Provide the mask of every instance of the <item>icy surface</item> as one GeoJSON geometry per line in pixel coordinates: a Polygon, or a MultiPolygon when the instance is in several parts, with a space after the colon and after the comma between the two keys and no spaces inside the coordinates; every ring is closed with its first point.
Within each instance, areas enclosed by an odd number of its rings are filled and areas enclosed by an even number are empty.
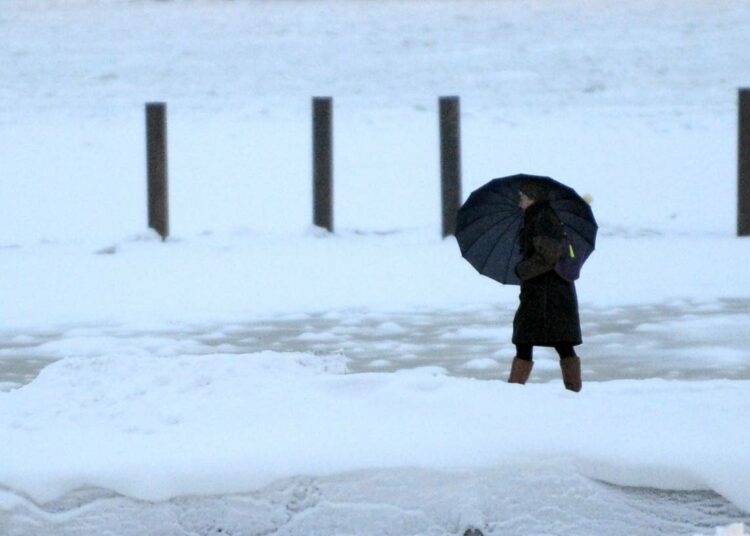
{"type": "MultiPolygon", "coordinates": [[[[28,328],[18,331],[9,327],[0,331],[0,376],[8,382],[3,391],[31,381],[44,366],[63,357],[151,356],[168,357],[200,356],[218,353],[233,356],[270,350],[281,352],[313,352],[320,356],[346,354],[352,372],[392,371],[423,366],[440,366],[450,375],[486,379],[505,378],[515,349],[511,343],[514,306],[467,306],[442,309],[423,308],[386,313],[359,308],[308,314],[259,316],[228,323],[196,323],[174,322],[152,325],[124,324],[60,326],[56,329],[28,328]]],[[[725,379],[750,379],[750,331],[746,330],[750,299],[730,299],[709,301],[681,300],[655,305],[633,305],[617,307],[583,307],[581,313],[585,343],[578,351],[583,357],[584,380],[601,381],[616,379],[662,378],[688,380],[725,379]]],[[[531,382],[557,380],[560,374],[555,351],[538,347],[535,353],[535,367],[531,382]]]]}
{"type": "Polygon", "coordinates": [[[646,533],[657,535],[744,536],[744,530],[712,530],[717,523],[728,524],[745,515],[712,492],[676,492],[612,486],[582,477],[570,468],[558,463],[518,461],[515,466],[471,471],[412,469],[361,471],[329,477],[302,476],[278,481],[252,493],[209,497],[184,497],[156,503],[138,501],[110,492],[94,489],[81,490],[40,507],[25,499],[15,497],[10,508],[15,518],[14,529],[6,533],[10,536],[42,536],[51,525],[62,536],[76,536],[112,530],[124,536],[139,535],[149,531],[169,536],[185,535],[336,534],[380,535],[390,534],[443,536],[461,534],[468,527],[480,528],[486,535],[529,534],[573,534],[627,536],[646,533]]]}
{"type": "Polygon", "coordinates": [[[473,525],[492,535],[567,534],[738,534],[729,523],[748,519],[748,336],[750,243],[736,238],[736,89],[748,83],[750,7],[745,1],[668,1],[403,2],[4,0],[0,8],[0,442],[0,534],[85,534],[456,534],[473,525]],[[511,357],[510,326],[518,292],[480,277],[461,259],[453,239],[440,240],[436,96],[461,95],[463,196],[492,177],[520,172],[552,175],[591,195],[601,231],[596,249],[578,286],[584,331],[584,391],[577,397],[562,391],[555,354],[539,350],[531,384],[523,388],[503,383],[511,357]],[[335,236],[310,229],[310,97],[315,94],[335,97],[335,236]],[[164,244],[146,229],[143,103],[156,100],[168,102],[171,239],[164,244]]]}

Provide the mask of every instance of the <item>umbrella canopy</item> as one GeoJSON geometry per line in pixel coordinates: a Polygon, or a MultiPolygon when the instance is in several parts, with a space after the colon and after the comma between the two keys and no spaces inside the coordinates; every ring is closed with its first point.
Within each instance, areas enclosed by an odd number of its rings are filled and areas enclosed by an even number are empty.
{"type": "Polygon", "coordinates": [[[521,259],[520,233],[523,223],[523,211],[519,206],[519,192],[522,185],[532,182],[559,217],[567,236],[569,253],[563,256],[556,269],[561,276],[571,281],[578,278],[582,265],[594,249],[598,227],[589,204],[571,188],[549,177],[520,174],[492,180],[472,193],[458,211],[456,236],[463,257],[473,265],[480,273],[504,284],[521,284],[514,268],[521,259]]]}

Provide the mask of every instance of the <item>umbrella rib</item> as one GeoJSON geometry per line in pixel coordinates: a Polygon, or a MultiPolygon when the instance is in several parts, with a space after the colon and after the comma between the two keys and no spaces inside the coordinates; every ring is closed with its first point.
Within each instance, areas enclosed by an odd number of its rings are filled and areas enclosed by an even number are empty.
{"type": "Polygon", "coordinates": [[[497,197],[509,203],[510,205],[517,206],[518,202],[518,197],[514,195],[505,193],[505,189],[516,190],[515,186],[511,187],[505,184],[501,192],[500,187],[491,184],[479,189],[472,194],[469,199],[470,202],[472,196],[481,197],[485,196],[490,197],[497,197]]]}
{"type": "MultiPolygon", "coordinates": [[[[514,217],[518,217],[518,214],[513,214],[496,222],[475,239],[465,250],[467,254],[481,238],[482,238],[490,231],[494,228],[510,219],[514,217]]],[[[500,236],[503,236],[503,232],[500,236]]]]}
{"type": "Polygon", "coordinates": [[[518,206],[518,197],[511,195],[506,195],[505,190],[501,191],[497,189],[488,190],[488,194],[492,194],[497,196],[506,201],[507,201],[514,206],[518,206]]]}
{"type": "Polygon", "coordinates": [[[485,259],[481,267],[480,272],[484,272],[487,263],[497,247],[500,242],[500,239],[508,233],[512,228],[510,226],[502,232],[499,236],[495,244],[488,255],[485,259]]]}
{"type": "Polygon", "coordinates": [[[462,210],[470,209],[468,210],[475,210],[484,207],[500,207],[499,210],[506,211],[518,207],[517,199],[508,196],[496,190],[488,190],[479,195],[475,195],[479,192],[475,192],[466,203],[462,210]],[[498,198],[498,200],[491,199],[493,198],[498,198]]]}
{"type": "MultiPolygon", "coordinates": [[[[580,238],[589,244],[594,248],[594,242],[586,237],[586,235],[581,232],[577,226],[578,222],[574,226],[572,223],[564,221],[560,218],[564,226],[573,230],[580,236],[580,238]]],[[[586,225],[590,225],[596,227],[596,224],[584,217],[569,211],[559,211],[559,213],[564,213],[569,218],[573,218],[581,222],[586,225]]],[[[596,236],[596,231],[594,231],[593,235],[596,236]]]]}
{"type": "MultiPolygon", "coordinates": [[[[467,228],[479,222],[479,221],[492,216],[496,216],[497,212],[491,212],[493,213],[486,214],[475,219],[470,222],[464,224],[463,227],[467,228]]],[[[520,215],[516,213],[512,213],[495,222],[490,229],[496,225],[504,222],[512,218],[516,218],[520,215]]]]}
{"type": "MultiPolygon", "coordinates": [[[[503,201],[502,205],[506,203],[515,207],[518,206],[518,196],[508,193],[506,194],[504,188],[502,191],[495,187],[483,189],[481,188],[472,194],[467,202],[467,203],[471,203],[473,197],[479,198],[486,197],[501,199],[503,201]]],[[[489,204],[489,201],[483,201],[483,203],[489,204]]],[[[499,203],[491,203],[494,204],[501,204],[499,203]]]]}

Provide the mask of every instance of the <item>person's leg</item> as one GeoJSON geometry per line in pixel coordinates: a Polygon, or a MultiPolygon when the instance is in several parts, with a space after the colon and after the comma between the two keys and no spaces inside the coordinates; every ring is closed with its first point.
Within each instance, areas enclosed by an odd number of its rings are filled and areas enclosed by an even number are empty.
{"type": "Polygon", "coordinates": [[[559,344],[554,346],[559,356],[561,360],[562,359],[573,357],[576,357],[576,353],[574,347],[569,344],[559,344]]]}
{"type": "Polygon", "coordinates": [[[565,388],[574,392],[578,392],[582,389],[581,370],[580,358],[576,354],[573,345],[556,345],[555,348],[559,355],[560,359],[560,364],[565,388]]]}
{"type": "Polygon", "coordinates": [[[508,382],[513,383],[525,384],[529,377],[533,366],[533,346],[525,344],[516,344],[516,357],[513,359],[512,366],[508,382]]]}
{"type": "Polygon", "coordinates": [[[528,361],[533,361],[533,346],[530,344],[516,344],[516,358],[528,361]]]}

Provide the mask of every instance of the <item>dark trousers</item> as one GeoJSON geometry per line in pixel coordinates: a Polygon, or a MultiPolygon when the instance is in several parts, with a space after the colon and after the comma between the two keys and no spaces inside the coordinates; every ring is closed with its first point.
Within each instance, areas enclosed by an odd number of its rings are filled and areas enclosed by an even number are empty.
{"type": "MultiPolygon", "coordinates": [[[[516,344],[516,358],[529,361],[533,361],[533,345],[529,344],[516,344]]],[[[573,346],[569,344],[561,344],[553,346],[561,359],[572,357],[577,357],[573,346]]]]}

